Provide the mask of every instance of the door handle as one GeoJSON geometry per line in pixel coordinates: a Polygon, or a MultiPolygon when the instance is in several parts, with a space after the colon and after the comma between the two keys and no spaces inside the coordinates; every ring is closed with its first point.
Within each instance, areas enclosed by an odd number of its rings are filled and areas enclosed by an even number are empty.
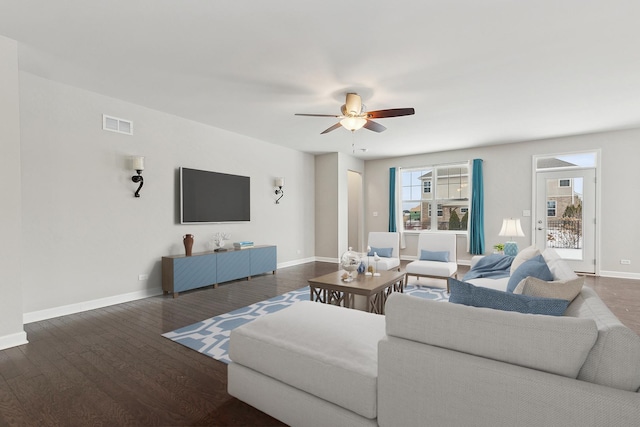
{"type": "Polygon", "coordinates": [[[541,231],[544,229],[542,227],[538,227],[537,230],[541,231]]]}

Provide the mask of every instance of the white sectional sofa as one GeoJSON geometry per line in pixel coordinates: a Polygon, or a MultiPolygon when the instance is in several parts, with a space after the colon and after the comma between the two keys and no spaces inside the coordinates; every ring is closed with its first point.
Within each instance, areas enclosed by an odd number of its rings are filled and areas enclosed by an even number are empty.
{"type": "Polygon", "coordinates": [[[396,293],[390,296],[383,316],[312,302],[302,302],[239,327],[231,332],[228,389],[230,394],[290,425],[307,426],[637,426],[640,419],[640,337],[619,322],[592,289],[584,287],[562,316],[533,315],[427,300],[396,293]]]}

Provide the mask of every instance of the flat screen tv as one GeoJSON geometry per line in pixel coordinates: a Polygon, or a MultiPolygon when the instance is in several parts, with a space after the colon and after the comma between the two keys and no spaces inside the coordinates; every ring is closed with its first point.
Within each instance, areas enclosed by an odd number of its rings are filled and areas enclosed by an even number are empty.
{"type": "Polygon", "coordinates": [[[181,219],[182,224],[250,221],[250,177],[192,169],[180,167],[180,197],[181,219]]]}

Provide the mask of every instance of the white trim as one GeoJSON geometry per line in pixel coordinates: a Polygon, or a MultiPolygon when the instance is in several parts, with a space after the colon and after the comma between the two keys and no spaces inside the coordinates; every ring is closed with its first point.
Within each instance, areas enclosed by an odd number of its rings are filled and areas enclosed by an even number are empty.
{"type": "Polygon", "coordinates": [[[26,332],[20,332],[3,336],[0,336],[0,350],[1,350],[26,344],[28,343],[26,332]]]}
{"type": "Polygon", "coordinates": [[[605,277],[618,278],[629,279],[633,279],[637,280],[640,279],[640,273],[625,272],[613,271],[607,271],[601,270],[599,276],[605,277]]]}
{"type": "Polygon", "coordinates": [[[339,263],[339,259],[337,258],[321,257],[317,257],[316,255],[315,260],[315,261],[320,262],[337,263],[335,264],[339,263]]]}
{"type": "Polygon", "coordinates": [[[151,289],[124,294],[88,301],[31,312],[23,314],[23,323],[26,324],[48,319],[77,313],[109,306],[128,302],[155,296],[163,294],[162,288],[151,289]]]}
{"type": "Polygon", "coordinates": [[[306,258],[289,261],[277,264],[278,269],[290,267],[307,263],[316,261],[316,257],[308,257],[310,258],[306,258]]]}

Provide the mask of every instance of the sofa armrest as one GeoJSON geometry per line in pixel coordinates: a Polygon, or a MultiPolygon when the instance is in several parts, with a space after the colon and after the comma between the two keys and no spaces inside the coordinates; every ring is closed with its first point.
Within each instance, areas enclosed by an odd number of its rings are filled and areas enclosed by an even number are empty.
{"type": "Polygon", "coordinates": [[[597,338],[597,330],[595,322],[591,319],[585,319],[525,314],[428,300],[397,293],[390,295],[385,306],[387,335],[406,339],[552,373],[572,378],[576,378],[597,338]]]}
{"type": "Polygon", "coordinates": [[[521,427],[560,426],[633,426],[640,417],[640,394],[612,388],[551,374],[395,337],[388,337],[379,342],[378,399],[378,422],[380,426],[422,426],[426,424],[437,426],[517,426],[521,427]]]}

